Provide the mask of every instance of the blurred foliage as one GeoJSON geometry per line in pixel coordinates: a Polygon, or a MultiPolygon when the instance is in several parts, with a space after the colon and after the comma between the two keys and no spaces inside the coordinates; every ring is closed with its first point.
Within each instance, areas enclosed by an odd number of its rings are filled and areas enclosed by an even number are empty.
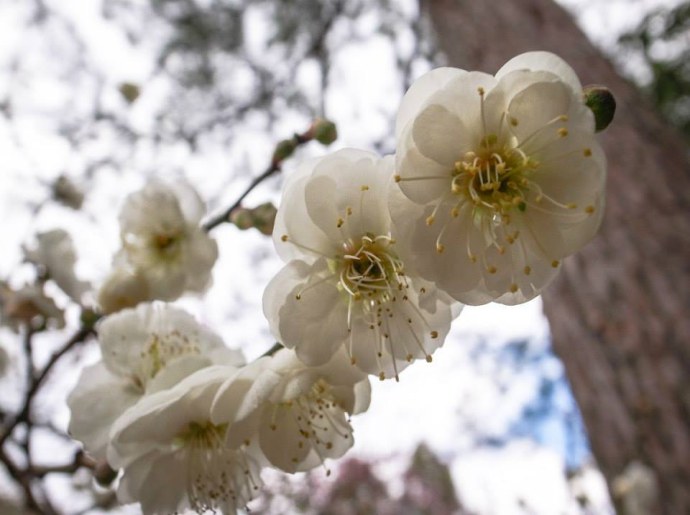
{"type": "Polygon", "coordinates": [[[268,128],[288,111],[310,119],[327,116],[325,97],[332,82],[331,69],[335,54],[345,45],[368,39],[373,35],[387,37],[395,50],[400,81],[400,96],[410,83],[412,66],[415,61],[428,62],[435,60],[438,53],[425,32],[425,26],[404,2],[393,0],[332,0],[325,2],[318,0],[151,0],[144,2],[129,0],[113,0],[103,3],[103,15],[124,27],[130,40],[135,43],[145,41],[155,34],[160,44],[157,54],[158,72],[173,79],[175,89],[168,111],[160,114],[161,127],[175,127],[173,136],[194,145],[202,134],[217,129],[231,131],[238,122],[249,119],[263,118],[268,128]],[[305,73],[320,83],[311,93],[305,91],[303,78],[305,73]]]}
{"type": "Polygon", "coordinates": [[[640,52],[651,74],[651,78],[643,87],[655,104],[669,121],[678,127],[690,139],[690,2],[685,1],[672,8],[665,8],[654,11],[646,16],[635,29],[621,36],[619,43],[625,48],[640,52]]]}

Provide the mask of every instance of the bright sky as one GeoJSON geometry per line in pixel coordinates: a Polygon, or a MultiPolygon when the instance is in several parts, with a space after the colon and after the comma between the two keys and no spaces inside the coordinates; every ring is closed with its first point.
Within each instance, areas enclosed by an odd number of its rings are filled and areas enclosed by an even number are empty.
{"type": "MultiPolygon", "coordinates": [[[[69,42],[24,32],[15,15],[23,10],[17,0],[0,7],[0,100],[11,95],[16,118],[12,124],[0,119],[0,150],[5,166],[0,191],[0,215],[4,240],[0,261],[0,277],[6,277],[20,259],[20,244],[28,242],[33,232],[64,225],[74,237],[81,259],[77,271],[83,278],[98,281],[107,271],[118,243],[116,213],[125,195],[143,184],[143,177],[164,170],[168,176],[187,175],[216,209],[228,204],[246,185],[233,179],[263,170],[275,139],[306,128],[308,120],[292,115],[281,119],[268,139],[258,126],[249,126],[228,146],[214,140],[194,154],[184,145],[168,144],[159,152],[147,145],[138,145],[126,159],[127,170],[105,165],[88,185],[92,190],[81,213],[50,205],[33,214],[25,206],[40,203],[47,193],[47,185],[60,174],[80,169],[86,158],[107,158],[114,138],[101,134],[77,153],[57,133],[58,123],[87,107],[74,92],[75,83],[88,99],[98,85],[79,75],[65,82],[60,52],[75,53],[69,42]],[[17,66],[26,71],[23,81],[14,80],[5,72],[19,48],[23,49],[17,66]]],[[[535,370],[517,371],[485,363],[483,369],[473,357],[477,335],[496,347],[508,340],[529,339],[540,353],[546,352],[547,328],[539,300],[517,307],[489,306],[465,309],[445,346],[435,354],[433,364],[418,364],[404,372],[399,383],[374,381],[373,403],[368,413],[354,419],[357,443],[352,454],[387,457],[400,461],[419,441],[427,441],[450,465],[464,503],[481,513],[503,514],[522,513],[515,500],[522,497],[535,514],[580,513],[564,479],[565,449],[561,426],[543,431],[540,443],[523,437],[503,447],[475,447],[466,426],[471,422],[478,433],[501,436],[519,418],[524,405],[534,398],[539,386],[535,370]],[[494,374],[503,374],[509,389],[502,391],[494,374]]],[[[259,307],[264,286],[282,264],[275,257],[270,240],[253,232],[240,233],[231,227],[222,227],[215,233],[221,249],[221,263],[214,272],[215,284],[204,303],[194,299],[181,302],[227,338],[229,345],[241,345],[252,358],[269,347],[270,337],[259,307]]],[[[98,68],[104,77],[102,101],[105,108],[122,113],[123,121],[144,134],[151,129],[151,114],[157,110],[170,89],[163,79],[151,82],[153,45],[136,48],[122,33],[101,16],[100,2],[89,0],[46,0],[47,5],[64,14],[87,44],[84,58],[98,68]],[[141,97],[130,109],[114,89],[123,81],[146,84],[141,97]]],[[[391,50],[382,38],[376,36],[365,43],[346,44],[335,56],[333,79],[338,85],[326,99],[327,112],[338,123],[340,136],[337,146],[369,147],[371,141],[385,136],[399,99],[389,93],[395,90],[396,77],[390,73],[391,50]],[[360,80],[363,63],[369,63],[368,81],[360,80]]],[[[578,13],[580,22],[592,38],[607,48],[652,6],[675,4],[678,0],[559,0],[578,13]]],[[[608,513],[605,489],[598,473],[588,470],[581,482],[600,513],[608,513]]],[[[559,378],[563,371],[555,358],[540,361],[538,373],[559,378]]],[[[249,205],[276,198],[275,185],[260,188],[248,199],[249,205]]],[[[307,89],[315,72],[306,66],[300,76],[307,89]]],[[[68,391],[74,376],[59,379],[60,390],[68,391]]],[[[64,409],[54,412],[59,424],[66,424],[68,413],[64,409]]],[[[50,344],[37,351],[39,361],[50,353],[50,344]]],[[[2,328],[0,342],[11,341],[11,334],[2,328]]],[[[26,272],[13,276],[15,286],[27,277],[26,272]]],[[[313,145],[305,153],[323,153],[323,149],[313,145]]],[[[240,72],[234,78],[240,86],[245,79],[240,72]]],[[[98,359],[93,351],[86,360],[98,359]]],[[[367,32],[366,19],[360,30],[367,32]]]]}

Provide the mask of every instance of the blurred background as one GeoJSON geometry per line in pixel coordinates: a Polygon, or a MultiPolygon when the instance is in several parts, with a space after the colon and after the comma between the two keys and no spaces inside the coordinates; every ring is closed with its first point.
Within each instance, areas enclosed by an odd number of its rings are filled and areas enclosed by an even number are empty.
{"type": "MultiPolygon", "coordinates": [[[[40,270],[25,260],[38,232],[62,227],[74,238],[77,252],[76,276],[98,288],[119,245],[117,214],[124,198],[152,177],[187,178],[207,202],[210,214],[223,211],[269,165],[276,142],[306,130],[317,116],[336,122],[339,138],[327,149],[313,141],[284,163],[283,176],[302,159],[347,146],[394,153],[394,117],[403,93],[414,79],[435,66],[450,65],[494,73],[509,57],[530,49],[549,49],[571,62],[585,82],[609,85],[619,102],[618,118],[602,138],[611,167],[609,209],[601,237],[570,262],[546,298],[511,308],[495,305],[465,309],[432,364],[417,364],[402,374],[400,383],[375,383],[370,411],[353,419],[356,445],[327,478],[323,469],[290,477],[270,472],[265,494],[251,505],[253,513],[366,514],[527,514],[690,513],[690,420],[689,235],[688,138],[690,134],[690,3],[674,0],[501,0],[486,2],[449,0],[1,0],[0,7],[0,221],[1,246],[0,423],[7,422],[22,406],[29,374],[36,374],[79,325],[81,308],[50,282],[41,286],[65,323],[45,326],[27,349],[9,306],[13,294],[40,281],[40,270]]],[[[261,311],[262,289],[281,266],[269,237],[225,223],[213,231],[221,250],[208,295],[178,301],[252,360],[273,344],[261,311]]],[[[33,418],[5,441],[3,454],[25,466],[60,466],[71,461],[78,446],[65,435],[69,415],[64,402],[82,366],[99,359],[94,342],[75,347],[56,364],[33,403],[33,418]]],[[[4,463],[0,470],[0,514],[20,513],[27,483],[46,513],[138,513],[138,507],[118,507],[111,490],[94,486],[90,470],[66,470],[19,478],[4,463]]],[[[281,175],[262,183],[242,204],[248,208],[279,199],[281,175]]]]}

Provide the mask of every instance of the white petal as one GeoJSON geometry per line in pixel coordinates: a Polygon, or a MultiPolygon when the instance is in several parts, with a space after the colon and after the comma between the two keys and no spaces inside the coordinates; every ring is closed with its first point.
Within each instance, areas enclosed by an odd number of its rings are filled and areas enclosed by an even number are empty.
{"type": "Polygon", "coordinates": [[[84,444],[86,450],[97,458],[104,458],[109,439],[109,433],[112,425],[118,417],[141,398],[143,392],[137,389],[128,381],[114,375],[107,370],[101,362],[84,368],[74,389],[68,397],[67,402],[71,415],[68,430],[70,435],[84,444]]]}
{"type": "Polygon", "coordinates": [[[572,91],[564,84],[560,82],[537,82],[522,90],[512,98],[508,106],[509,115],[519,123],[511,129],[520,144],[522,149],[530,155],[532,154],[531,149],[542,147],[546,141],[554,141],[560,138],[558,131],[561,127],[566,126],[565,122],[553,123],[557,118],[568,114],[573,97],[572,91]],[[524,142],[530,142],[529,146],[524,142]]]}
{"type": "Polygon", "coordinates": [[[441,67],[430,71],[415,80],[402,99],[398,112],[396,122],[396,139],[399,139],[403,131],[411,120],[416,116],[425,105],[426,101],[436,92],[444,87],[449,82],[467,73],[463,70],[455,68],[445,67],[441,67]]]}
{"type": "Polygon", "coordinates": [[[444,195],[450,188],[452,173],[452,168],[425,157],[413,144],[403,146],[406,150],[398,156],[397,172],[402,180],[393,187],[398,188],[404,193],[406,197],[416,203],[425,204],[444,195]]]}
{"type": "Polygon", "coordinates": [[[306,363],[314,366],[323,364],[329,361],[348,334],[347,321],[347,301],[343,293],[336,286],[337,278],[325,279],[330,273],[323,261],[319,261],[307,269],[304,263],[294,262],[287,265],[269,284],[264,295],[264,303],[266,316],[273,316],[273,310],[278,306],[277,320],[274,320],[272,326],[277,323],[277,333],[286,347],[295,349],[300,359],[306,363]],[[296,284],[295,277],[304,277],[303,281],[296,284]]]}
{"type": "Polygon", "coordinates": [[[582,90],[582,86],[575,72],[570,65],[553,53],[542,51],[534,51],[521,54],[506,62],[496,74],[496,78],[500,79],[505,75],[515,70],[528,70],[537,71],[541,70],[548,71],[557,75],[560,79],[571,87],[574,92],[579,94],[582,90]]]}
{"type": "Polygon", "coordinates": [[[444,106],[437,104],[432,104],[424,108],[414,120],[412,127],[412,135],[414,142],[421,154],[445,167],[453,168],[454,164],[470,147],[470,141],[467,129],[459,118],[444,106]]]}

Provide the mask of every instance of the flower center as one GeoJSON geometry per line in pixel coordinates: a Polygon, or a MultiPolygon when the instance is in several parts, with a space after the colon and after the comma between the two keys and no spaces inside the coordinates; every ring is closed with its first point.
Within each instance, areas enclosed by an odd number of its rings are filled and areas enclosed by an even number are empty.
{"type": "Polygon", "coordinates": [[[336,265],[339,269],[339,286],[355,300],[367,299],[372,300],[383,300],[388,297],[393,287],[397,288],[403,269],[402,263],[390,248],[394,241],[388,236],[374,236],[367,233],[358,243],[351,239],[343,243],[343,256],[337,260],[336,265]]]}
{"type": "Polygon", "coordinates": [[[208,421],[198,422],[194,421],[189,423],[187,427],[181,432],[178,435],[179,442],[184,446],[189,448],[210,450],[220,448],[224,442],[224,437],[229,424],[222,424],[216,425],[208,421]]]}
{"type": "Polygon", "coordinates": [[[176,232],[168,233],[161,233],[153,235],[151,239],[151,246],[160,258],[165,259],[173,259],[178,255],[184,235],[180,230],[176,232]]]}
{"type": "Polygon", "coordinates": [[[483,138],[477,152],[469,152],[460,160],[456,161],[452,176],[451,189],[453,194],[466,197],[476,205],[503,219],[509,217],[510,212],[516,208],[523,212],[526,208],[525,194],[530,183],[528,175],[538,167],[538,162],[530,158],[518,148],[513,148],[507,145],[500,145],[496,134],[490,134],[483,138]]]}

